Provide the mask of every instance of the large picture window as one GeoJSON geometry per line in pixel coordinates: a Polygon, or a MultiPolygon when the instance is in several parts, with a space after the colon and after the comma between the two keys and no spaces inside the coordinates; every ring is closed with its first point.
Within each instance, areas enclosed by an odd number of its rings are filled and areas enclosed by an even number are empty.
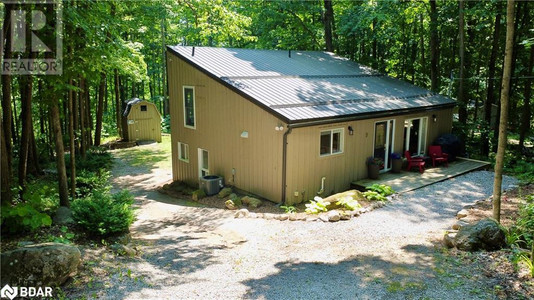
{"type": "Polygon", "coordinates": [[[343,129],[335,129],[331,130],[321,131],[320,140],[320,156],[324,156],[336,154],[343,152],[343,129]]]}
{"type": "Polygon", "coordinates": [[[183,94],[184,100],[183,98],[184,116],[184,126],[190,128],[195,129],[196,127],[195,108],[195,92],[194,87],[184,86],[183,89],[183,94]]]}

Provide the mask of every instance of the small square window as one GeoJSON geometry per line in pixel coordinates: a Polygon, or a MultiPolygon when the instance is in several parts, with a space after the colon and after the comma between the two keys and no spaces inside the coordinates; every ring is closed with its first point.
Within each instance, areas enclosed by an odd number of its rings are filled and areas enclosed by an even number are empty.
{"type": "Polygon", "coordinates": [[[320,156],[326,156],[341,153],[343,152],[343,129],[335,129],[331,130],[321,131],[320,140],[320,156]]]}
{"type": "Polygon", "coordinates": [[[183,144],[185,143],[178,142],[178,155],[180,160],[188,163],[189,161],[189,149],[188,144],[183,144]]]}
{"type": "Polygon", "coordinates": [[[140,110],[143,111],[147,111],[147,105],[141,105],[140,110]]]}

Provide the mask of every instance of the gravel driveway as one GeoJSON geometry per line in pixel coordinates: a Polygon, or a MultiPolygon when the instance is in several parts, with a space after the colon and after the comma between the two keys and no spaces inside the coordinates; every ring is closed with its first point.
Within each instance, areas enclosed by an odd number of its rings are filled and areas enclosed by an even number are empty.
{"type": "MultiPolygon", "coordinates": [[[[475,269],[462,265],[442,253],[443,249],[436,242],[455,221],[455,214],[462,206],[487,197],[492,193],[493,172],[480,171],[452,179],[401,195],[384,207],[351,220],[334,223],[266,220],[262,219],[234,219],[231,212],[218,209],[197,207],[188,202],[177,200],[143,187],[142,180],[130,187],[139,203],[138,219],[131,230],[142,253],[135,258],[117,260],[117,270],[108,277],[99,279],[105,288],[88,290],[86,295],[115,299],[174,299],[178,298],[215,299],[255,298],[266,299],[487,299],[495,298],[492,281],[475,269]]],[[[508,189],[517,182],[505,176],[503,186],[508,189]]]]}

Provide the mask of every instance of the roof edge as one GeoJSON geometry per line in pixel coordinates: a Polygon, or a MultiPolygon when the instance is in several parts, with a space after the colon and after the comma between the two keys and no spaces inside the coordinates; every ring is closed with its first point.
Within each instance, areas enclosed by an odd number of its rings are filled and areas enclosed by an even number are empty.
{"type": "Polygon", "coordinates": [[[341,116],[321,118],[315,119],[307,119],[294,121],[288,124],[288,127],[295,128],[307,127],[319,125],[323,125],[340,122],[344,122],[386,117],[410,114],[429,111],[434,111],[442,109],[451,108],[455,107],[457,103],[445,103],[447,104],[442,104],[424,107],[414,108],[408,108],[388,111],[374,112],[341,116]]]}
{"type": "Polygon", "coordinates": [[[286,117],[278,113],[269,107],[260,102],[256,99],[234,86],[212,73],[202,67],[178,52],[167,44],[167,48],[170,52],[190,65],[193,66],[209,77],[213,79],[219,83],[235,92],[239,95],[255,104],[264,110],[277,118],[278,118],[287,124],[293,122],[286,117]]]}

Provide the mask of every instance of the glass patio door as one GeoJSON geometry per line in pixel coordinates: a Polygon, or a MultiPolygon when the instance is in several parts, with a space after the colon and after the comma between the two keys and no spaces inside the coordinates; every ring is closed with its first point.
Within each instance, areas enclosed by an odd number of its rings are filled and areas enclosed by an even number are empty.
{"type": "Polygon", "coordinates": [[[381,169],[381,172],[385,172],[391,169],[391,161],[390,156],[393,150],[394,140],[394,120],[388,120],[386,121],[376,122],[375,125],[374,148],[374,152],[373,154],[375,158],[379,158],[384,161],[384,165],[381,169]]]}
{"type": "Polygon", "coordinates": [[[426,144],[427,126],[428,118],[424,117],[423,118],[411,119],[405,121],[405,131],[404,135],[405,143],[405,150],[409,151],[411,155],[424,155],[426,152],[426,144]]]}

